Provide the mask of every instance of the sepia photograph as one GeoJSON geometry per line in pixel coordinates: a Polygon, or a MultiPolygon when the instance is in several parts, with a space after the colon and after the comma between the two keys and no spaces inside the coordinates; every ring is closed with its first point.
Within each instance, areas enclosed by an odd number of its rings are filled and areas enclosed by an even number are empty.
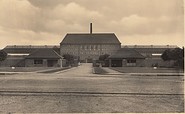
{"type": "Polygon", "coordinates": [[[17,113],[184,113],[184,15],[184,0],[0,0],[0,98],[0,113],[6,113],[10,114],[17,113]]]}

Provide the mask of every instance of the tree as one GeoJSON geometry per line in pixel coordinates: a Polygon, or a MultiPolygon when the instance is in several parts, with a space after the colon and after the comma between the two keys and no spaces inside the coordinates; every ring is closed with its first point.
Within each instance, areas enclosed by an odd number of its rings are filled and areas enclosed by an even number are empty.
{"type": "Polygon", "coordinates": [[[3,50],[0,50],[0,61],[4,61],[7,57],[7,53],[3,50]]]}
{"type": "Polygon", "coordinates": [[[104,61],[111,55],[107,54],[103,54],[105,55],[100,55],[99,58],[100,61],[104,61]]]}
{"type": "Polygon", "coordinates": [[[166,49],[168,50],[165,50],[161,56],[161,58],[165,61],[170,60],[171,54],[170,56],[171,52],[170,49],[166,49]]]}
{"type": "Polygon", "coordinates": [[[63,54],[64,60],[65,58],[70,66],[73,62],[74,63],[75,56],[69,54],[64,54],[64,56],[63,54]]]}
{"type": "Polygon", "coordinates": [[[175,61],[176,66],[178,66],[182,68],[184,68],[184,46],[181,50],[181,48],[176,48],[172,50],[169,49],[165,50],[161,56],[161,57],[164,61],[168,61],[173,60],[175,61]]]}
{"type": "Polygon", "coordinates": [[[108,66],[108,61],[106,61],[107,59],[110,55],[108,54],[103,54],[105,55],[100,55],[99,58],[99,60],[102,66],[108,66]]]}

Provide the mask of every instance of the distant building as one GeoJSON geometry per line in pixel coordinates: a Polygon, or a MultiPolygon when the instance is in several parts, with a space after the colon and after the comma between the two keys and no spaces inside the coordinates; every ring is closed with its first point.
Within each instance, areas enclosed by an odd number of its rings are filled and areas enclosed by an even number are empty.
{"type": "Polygon", "coordinates": [[[92,33],[94,34],[67,34],[63,40],[60,44],[60,55],[69,54],[79,57],[82,62],[92,62],[92,60],[98,60],[99,56],[105,54],[113,55],[113,54],[121,48],[121,44],[115,35],[116,34],[106,34],[108,33],[102,34],[98,34],[92,33]]]}
{"type": "Polygon", "coordinates": [[[120,49],[121,49],[121,44],[120,42],[114,33],[92,33],[92,23],[90,29],[91,32],[87,34],[67,34],[64,38],[62,42],[60,44],[60,55],[69,54],[79,57],[79,59],[83,62],[92,62],[92,60],[98,60],[99,56],[105,54],[113,55],[114,53],[120,49]]]}
{"type": "Polygon", "coordinates": [[[157,58],[161,57],[162,54],[165,50],[170,49],[179,48],[175,45],[125,45],[121,47],[123,48],[127,48],[136,50],[138,52],[147,58],[157,58]]]}

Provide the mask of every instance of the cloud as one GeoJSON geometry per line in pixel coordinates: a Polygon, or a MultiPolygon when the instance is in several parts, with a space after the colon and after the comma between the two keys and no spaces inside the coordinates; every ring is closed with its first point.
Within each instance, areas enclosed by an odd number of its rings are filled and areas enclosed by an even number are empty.
{"type": "Polygon", "coordinates": [[[146,35],[142,35],[136,34],[138,35],[127,35],[117,34],[117,35],[119,38],[121,42],[123,42],[122,46],[123,45],[177,45],[181,47],[185,45],[184,44],[183,34],[173,33],[169,34],[171,33],[167,34],[158,34],[146,35]]]}
{"type": "Polygon", "coordinates": [[[89,23],[92,22],[93,24],[93,32],[113,32],[121,36],[126,36],[130,38],[133,36],[134,39],[136,35],[145,38],[150,38],[152,42],[152,40],[159,39],[158,37],[170,41],[167,37],[171,34],[179,34],[168,38],[178,39],[175,37],[180,37],[179,39],[183,39],[184,18],[183,15],[183,0],[142,0],[87,0],[22,0],[0,0],[0,37],[4,43],[9,42],[17,42],[16,39],[24,44],[23,42],[28,42],[31,44],[36,42],[35,39],[39,42],[43,42],[48,41],[48,43],[55,41],[57,45],[62,39],[66,33],[75,32],[75,33],[80,32],[89,32],[89,23]],[[52,38],[52,41],[47,40],[52,38]],[[157,37],[151,37],[152,35],[157,37]]]}
{"type": "Polygon", "coordinates": [[[162,16],[154,18],[148,17],[143,17],[135,14],[127,17],[123,17],[123,18],[117,21],[114,21],[114,20],[110,22],[110,27],[116,28],[116,31],[120,32],[124,32],[125,35],[146,34],[160,34],[177,33],[183,33],[183,17],[178,17],[170,18],[166,16],[162,16]]]}
{"type": "Polygon", "coordinates": [[[4,28],[0,26],[0,31],[1,39],[4,38],[4,40],[1,40],[0,44],[1,48],[5,47],[7,45],[59,45],[59,43],[61,40],[60,35],[52,34],[53,33],[42,32],[38,33],[28,30],[22,30],[6,29],[2,29],[4,28]]]}
{"type": "Polygon", "coordinates": [[[68,1],[62,0],[28,0],[32,5],[40,8],[52,8],[61,3],[64,3],[69,1],[67,0],[68,1]]]}
{"type": "Polygon", "coordinates": [[[29,29],[36,30],[38,22],[36,21],[39,21],[35,18],[38,17],[38,8],[35,7],[31,5],[28,1],[24,0],[23,1],[13,0],[1,0],[0,3],[0,25],[6,28],[21,29],[29,29]]]}
{"type": "Polygon", "coordinates": [[[81,23],[86,22],[90,20],[95,19],[97,20],[103,18],[103,15],[96,11],[91,10],[84,8],[86,7],[81,6],[78,4],[74,2],[70,2],[72,3],[69,3],[65,5],[61,4],[56,7],[50,12],[52,16],[58,19],[61,19],[70,24],[71,23],[81,23]]]}

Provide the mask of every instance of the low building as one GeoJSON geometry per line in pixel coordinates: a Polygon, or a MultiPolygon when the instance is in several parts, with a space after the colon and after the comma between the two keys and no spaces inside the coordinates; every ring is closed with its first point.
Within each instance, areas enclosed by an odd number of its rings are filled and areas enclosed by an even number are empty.
{"type": "Polygon", "coordinates": [[[3,61],[0,62],[0,66],[7,67],[24,67],[26,66],[25,62],[25,58],[31,54],[37,51],[37,50],[44,49],[52,49],[59,54],[60,50],[60,46],[58,45],[59,46],[55,45],[10,45],[6,46],[3,50],[7,53],[7,59],[3,61]]]}
{"type": "Polygon", "coordinates": [[[52,49],[50,48],[44,48],[46,49],[41,49],[37,50],[29,55],[25,57],[25,66],[28,67],[57,67],[61,66],[61,62],[63,57],[62,57],[56,52],[52,49]]]}
{"type": "Polygon", "coordinates": [[[144,61],[142,66],[149,67],[155,66],[162,67],[173,67],[175,62],[176,61],[170,60],[172,61],[163,61],[161,57],[161,56],[165,50],[169,49],[171,50],[179,47],[175,45],[125,45],[121,47],[123,48],[127,48],[136,50],[138,52],[146,58],[145,61],[144,61]]]}
{"type": "Polygon", "coordinates": [[[175,45],[123,45],[122,48],[128,48],[136,50],[138,52],[147,58],[161,58],[162,53],[166,50],[168,49],[172,49],[179,48],[175,45]]]}
{"type": "Polygon", "coordinates": [[[123,48],[119,50],[115,53],[115,54],[108,57],[109,61],[109,67],[116,67],[131,66],[143,66],[143,64],[142,64],[145,59],[145,57],[133,49],[123,48]]]}

